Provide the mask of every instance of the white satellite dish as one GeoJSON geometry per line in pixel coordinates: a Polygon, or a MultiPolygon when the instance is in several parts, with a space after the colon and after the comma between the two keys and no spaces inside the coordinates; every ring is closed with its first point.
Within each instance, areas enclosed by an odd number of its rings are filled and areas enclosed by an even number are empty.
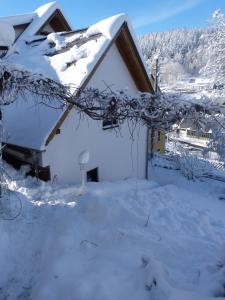
{"type": "Polygon", "coordinates": [[[5,47],[9,48],[14,42],[15,40],[15,31],[12,25],[6,22],[2,21],[0,21],[0,47],[5,47]]]}
{"type": "Polygon", "coordinates": [[[86,165],[89,161],[90,155],[89,151],[85,150],[81,152],[78,159],[79,160],[79,164],[82,165],[86,165]]]}

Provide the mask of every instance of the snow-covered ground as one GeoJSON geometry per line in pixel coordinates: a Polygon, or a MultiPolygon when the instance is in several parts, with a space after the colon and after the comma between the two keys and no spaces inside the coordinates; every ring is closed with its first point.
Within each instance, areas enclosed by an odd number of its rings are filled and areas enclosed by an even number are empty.
{"type": "Polygon", "coordinates": [[[194,300],[212,299],[216,296],[225,299],[225,251],[225,201],[218,200],[220,196],[225,194],[225,184],[214,181],[188,181],[177,171],[150,167],[150,181],[129,180],[111,183],[89,183],[85,195],[79,196],[79,188],[75,186],[59,186],[55,184],[38,183],[32,178],[24,179],[23,175],[8,167],[8,171],[15,180],[10,182],[10,187],[18,192],[12,193],[11,201],[16,201],[20,198],[23,206],[21,215],[14,221],[0,220],[1,239],[0,246],[0,300],[27,300],[125,300],[152,300],[194,300]]]}

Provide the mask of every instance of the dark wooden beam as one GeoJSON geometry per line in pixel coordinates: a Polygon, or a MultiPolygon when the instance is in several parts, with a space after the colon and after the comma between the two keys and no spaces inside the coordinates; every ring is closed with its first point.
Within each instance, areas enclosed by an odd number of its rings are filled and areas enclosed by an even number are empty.
{"type": "Polygon", "coordinates": [[[129,30],[127,24],[125,23],[122,28],[121,31],[116,40],[116,44],[119,51],[137,87],[139,91],[144,92],[149,92],[154,93],[154,89],[141,59],[136,46],[131,35],[129,30]]]}
{"type": "Polygon", "coordinates": [[[36,33],[37,35],[41,33],[46,25],[48,24],[52,27],[55,32],[71,31],[72,29],[63,15],[59,9],[57,9],[46,21],[42,26],[36,33]]]}

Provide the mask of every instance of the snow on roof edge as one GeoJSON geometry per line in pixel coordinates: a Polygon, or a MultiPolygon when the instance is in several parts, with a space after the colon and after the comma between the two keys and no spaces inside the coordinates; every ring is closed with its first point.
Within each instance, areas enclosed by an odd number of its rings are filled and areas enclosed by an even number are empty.
{"type": "Polygon", "coordinates": [[[50,2],[43,5],[36,9],[35,12],[38,16],[40,18],[45,14],[47,13],[49,9],[53,6],[57,6],[58,9],[60,7],[61,8],[59,4],[58,5],[56,1],[52,1],[54,2],[50,2]]]}
{"type": "Polygon", "coordinates": [[[59,5],[55,2],[51,2],[50,5],[48,5],[46,4],[35,11],[35,17],[33,21],[27,29],[21,34],[20,39],[25,37],[26,36],[31,36],[36,34],[36,33],[42,26],[56,9],[60,9],[59,5]]]}
{"type": "Polygon", "coordinates": [[[85,35],[88,37],[97,33],[101,33],[106,37],[109,39],[113,39],[113,38],[118,31],[119,29],[122,25],[127,19],[127,15],[125,14],[118,14],[105,19],[104,19],[89,27],[85,35]]]}
{"type": "Polygon", "coordinates": [[[46,13],[47,13],[47,11],[53,6],[55,7],[55,11],[57,9],[61,10],[60,11],[63,15],[70,27],[73,28],[72,24],[71,24],[70,20],[65,13],[62,8],[61,4],[60,4],[56,1],[52,1],[54,2],[50,2],[45,4],[37,9],[35,12],[40,18],[46,13]]]}
{"type": "Polygon", "coordinates": [[[0,21],[4,21],[9,23],[14,26],[16,26],[18,25],[30,23],[36,15],[36,13],[26,13],[28,14],[24,14],[11,16],[0,17],[0,21]]]}
{"type": "Polygon", "coordinates": [[[33,12],[19,15],[11,16],[4,16],[0,17],[0,21],[3,21],[9,23],[14,26],[24,24],[30,23],[30,25],[20,37],[31,36],[35,34],[47,20],[55,10],[59,9],[62,14],[71,28],[73,27],[70,21],[67,17],[63,11],[61,6],[58,2],[54,1],[55,2],[50,2],[45,4],[41,6],[33,12]]]}
{"type": "Polygon", "coordinates": [[[57,2],[52,2],[45,4],[37,9],[34,14],[35,14],[34,20],[33,21],[30,25],[23,33],[20,37],[24,38],[27,36],[31,36],[35,35],[37,31],[41,28],[51,15],[58,9],[63,15],[67,22],[70,26],[72,29],[72,26],[69,20],[65,15],[62,9],[60,4],[57,2]]]}
{"type": "Polygon", "coordinates": [[[135,33],[131,22],[130,19],[127,14],[123,13],[122,13],[110,17],[99,22],[89,27],[88,31],[87,29],[86,36],[87,36],[101,32],[103,35],[110,39],[114,39],[113,38],[116,34],[125,21],[127,25],[132,37],[140,57],[145,69],[151,83],[153,85],[151,74],[149,74],[149,69],[145,60],[141,49],[135,33]]]}

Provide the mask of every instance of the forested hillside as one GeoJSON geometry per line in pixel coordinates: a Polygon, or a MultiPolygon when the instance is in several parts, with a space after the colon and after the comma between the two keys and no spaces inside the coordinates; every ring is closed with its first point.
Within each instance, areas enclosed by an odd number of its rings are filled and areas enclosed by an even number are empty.
{"type": "Polygon", "coordinates": [[[164,32],[150,33],[139,37],[140,44],[145,57],[150,67],[154,66],[155,56],[159,58],[161,81],[172,81],[182,79],[185,77],[195,76],[199,76],[202,70],[205,66],[209,58],[208,44],[209,36],[213,29],[175,29],[175,30],[164,32]]]}

